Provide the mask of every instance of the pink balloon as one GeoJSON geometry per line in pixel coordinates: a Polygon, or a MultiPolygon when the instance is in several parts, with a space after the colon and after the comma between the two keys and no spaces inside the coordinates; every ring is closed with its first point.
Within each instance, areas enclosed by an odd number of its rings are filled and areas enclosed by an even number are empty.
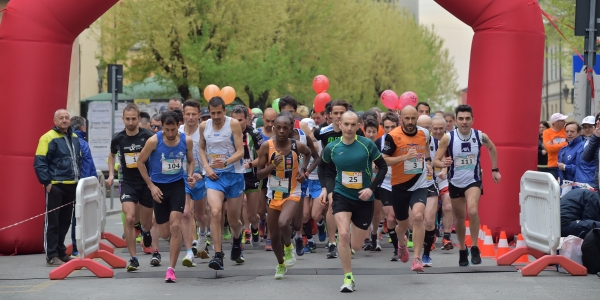
{"type": "Polygon", "coordinates": [[[319,94],[328,90],[329,86],[329,81],[327,77],[323,75],[317,75],[313,80],[313,84],[312,84],[314,91],[318,94],[319,94]]]}
{"type": "Polygon", "coordinates": [[[384,106],[389,109],[396,109],[399,103],[399,99],[397,95],[394,91],[390,90],[386,90],[381,94],[380,98],[384,106]]]}
{"type": "Polygon", "coordinates": [[[402,94],[399,98],[398,106],[398,110],[402,110],[405,106],[410,105],[414,107],[416,107],[416,106],[418,102],[418,96],[413,92],[409,91],[402,94]]]}

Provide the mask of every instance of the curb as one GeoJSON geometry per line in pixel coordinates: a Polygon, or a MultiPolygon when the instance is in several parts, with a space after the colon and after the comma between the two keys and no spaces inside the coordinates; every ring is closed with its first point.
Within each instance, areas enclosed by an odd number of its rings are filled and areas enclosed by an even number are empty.
{"type": "Polygon", "coordinates": [[[112,215],[121,213],[121,210],[117,210],[113,209],[114,210],[107,210],[106,212],[106,216],[110,216],[112,215]]]}

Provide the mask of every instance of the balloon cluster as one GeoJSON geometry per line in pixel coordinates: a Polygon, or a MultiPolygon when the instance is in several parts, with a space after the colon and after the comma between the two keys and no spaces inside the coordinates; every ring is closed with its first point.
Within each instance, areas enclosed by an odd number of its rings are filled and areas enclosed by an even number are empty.
{"type": "Polygon", "coordinates": [[[331,96],[326,92],[329,87],[329,81],[327,77],[323,75],[317,75],[313,80],[312,86],[317,95],[315,98],[313,107],[315,112],[320,113],[324,111],[327,103],[331,100],[331,96]]]}
{"type": "Polygon", "coordinates": [[[225,87],[221,89],[217,86],[213,84],[207,86],[204,90],[204,98],[208,101],[212,98],[218,96],[220,96],[224,101],[226,105],[227,105],[233,102],[236,96],[236,92],[235,91],[232,87],[228,86],[225,87]]]}
{"type": "Polygon", "coordinates": [[[418,103],[418,99],[417,95],[413,92],[409,91],[404,93],[399,97],[397,95],[394,91],[390,90],[385,90],[380,97],[383,105],[387,108],[391,110],[402,110],[405,106],[410,105],[416,107],[417,103],[418,103]]]}

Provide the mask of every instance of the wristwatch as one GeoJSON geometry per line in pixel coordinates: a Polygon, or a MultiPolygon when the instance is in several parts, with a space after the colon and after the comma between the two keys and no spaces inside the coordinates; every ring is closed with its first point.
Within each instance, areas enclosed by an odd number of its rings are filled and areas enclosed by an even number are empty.
{"type": "Polygon", "coordinates": [[[224,160],[223,163],[224,167],[227,167],[228,164],[226,160],[224,160]]]}
{"type": "Polygon", "coordinates": [[[499,168],[494,168],[493,167],[492,172],[499,172],[499,168]]]}

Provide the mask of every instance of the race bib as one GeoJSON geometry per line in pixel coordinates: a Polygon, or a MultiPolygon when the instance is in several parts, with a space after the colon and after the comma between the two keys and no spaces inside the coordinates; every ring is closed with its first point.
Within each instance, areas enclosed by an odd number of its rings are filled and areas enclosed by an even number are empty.
{"type": "Polygon", "coordinates": [[[290,185],[289,178],[280,178],[276,176],[271,175],[269,179],[269,186],[272,191],[285,193],[289,193],[289,187],[290,185]]]}
{"type": "Polygon", "coordinates": [[[139,153],[124,153],[125,162],[126,168],[137,168],[137,162],[139,155],[139,153]]]}
{"type": "Polygon", "coordinates": [[[423,158],[415,158],[404,161],[404,174],[421,174],[423,171],[423,158]]]}
{"type": "Polygon", "coordinates": [[[343,171],[342,174],[342,184],[346,187],[352,189],[362,189],[363,185],[362,172],[357,172],[343,171]]]}
{"type": "MultiPolygon", "coordinates": [[[[245,159],[243,160],[244,164],[248,164],[252,162],[254,160],[250,159],[245,159]]],[[[253,168],[249,168],[244,172],[249,173],[253,172],[253,168]]]]}
{"type": "Polygon", "coordinates": [[[472,154],[470,155],[457,155],[454,161],[456,170],[474,170],[475,168],[476,160],[476,156],[472,154]]]}
{"type": "Polygon", "coordinates": [[[227,158],[225,154],[209,154],[210,160],[210,166],[214,168],[214,160],[218,158],[224,161],[224,160],[228,159],[227,158]]]}
{"type": "Polygon", "coordinates": [[[183,163],[181,159],[166,159],[162,161],[162,174],[168,174],[172,175],[173,174],[177,174],[181,171],[183,163]]]}
{"type": "Polygon", "coordinates": [[[387,172],[385,176],[385,179],[390,179],[391,181],[392,173],[392,167],[388,166],[387,172]]]}
{"type": "Polygon", "coordinates": [[[440,172],[441,174],[442,168],[440,168],[434,167],[434,172],[435,176],[439,176],[440,172]]]}

